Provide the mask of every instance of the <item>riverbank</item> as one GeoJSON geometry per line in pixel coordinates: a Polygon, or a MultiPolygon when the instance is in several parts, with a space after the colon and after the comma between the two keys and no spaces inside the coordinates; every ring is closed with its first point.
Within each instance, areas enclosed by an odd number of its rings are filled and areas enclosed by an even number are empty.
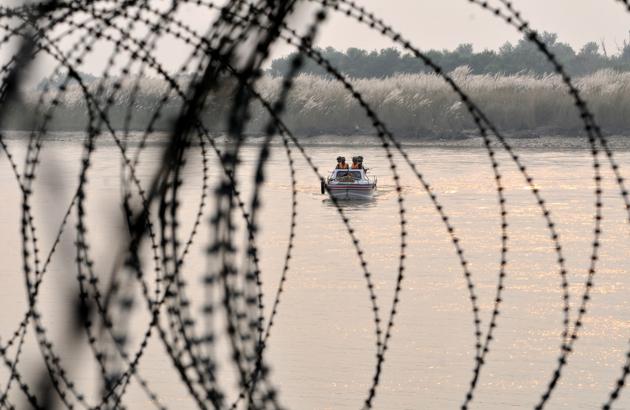
{"type": "MultiPolygon", "coordinates": [[[[540,135],[574,135],[583,133],[583,125],[574,102],[560,78],[555,75],[474,75],[465,66],[449,73],[461,88],[501,132],[517,137],[534,137],[540,135]]],[[[462,139],[475,132],[475,124],[466,106],[442,79],[433,74],[409,74],[382,78],[350,80],[356,90],[390,131],[401,137],[414,139],[437,138],[462,139]]],[[[374,129],[363,108],[343,84],[328,78],[311,75],[300,75],[287,98],[281,120],[298,136],[332,135],[364,135],[374,133],[374,129]]],[[[116,87],[116,79],[108,80],[102,88],[102,100],[110,99],[114,102],[107,107],[108,126],[117,129],[144,130],[151,124],[152,130],[169,130],[181,109],[181,98],[161,80],[156,78],[130,79],[116,87]],[[166,94],[166,103],[160,103],[166,94]]],[[[605,70],[573,80],[601,128],[609,134],[630,134],[630,74],[605,70]]],[[[58,95],[56,90],[45,92],[37,119],[49,109],[53,100],[59,101],[46,128],[50,130],[80,131],[85,129],[88,121],[88,111],[79,86],[70,84],[65,93],[58,95]]],[[[210,95],[200,117],[206,130],[216,133],[224,132],[237,83],[225,80],[225,85],[210,95]]],[[[36,117],[33,113],[41,96],[41,92],[34,91],[27,93],[21,103],[14,104],[6,117],[5,128],[30,129],[36,117]]],[[[261,103],[253,97],[249,112],[251,118],[245,131],[255,134],[264,129],[270,116],[261,103]]],[[[282,79],[266,76],[257,83],[256,90],[264,100],[273,103],[278,96],[282,79]]],[[[179,86],[185,90],[190,80],[184,77],[179,86]]],[[[100,81],[96,80],[88,85],[96,90],[100,81]]]]}

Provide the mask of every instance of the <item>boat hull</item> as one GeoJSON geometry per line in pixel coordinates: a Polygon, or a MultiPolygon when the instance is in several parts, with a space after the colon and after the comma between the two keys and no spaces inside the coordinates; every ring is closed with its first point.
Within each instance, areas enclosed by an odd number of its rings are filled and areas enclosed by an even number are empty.
{"type": "Polygon", "coordinates": [[[361,186],[353,185],[355,186],[341,185],[331,185],[333,184],[327,186],[329,194],[333,197],[337,199],[368,199],[372,198],[375,190],[375,185],[369,184],[361,186]]]}

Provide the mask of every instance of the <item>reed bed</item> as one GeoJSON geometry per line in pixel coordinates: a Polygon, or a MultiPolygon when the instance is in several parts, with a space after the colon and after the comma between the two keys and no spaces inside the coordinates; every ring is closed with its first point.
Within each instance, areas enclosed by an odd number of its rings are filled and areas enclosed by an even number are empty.
{"type": "MultiPolygon", "coordinates": [[[[457,83],[502,131],[519,135],[558,134],[576,135],[582,128],[577,111],[558,75],[538,75],[523,73],[511,75],[489,74],[473,75],[468,67],[460,67],[450,73],[457,83]]],[[[401,74],[385,78],[351,79],[356,88],[392,131],[404,137],[458,137],[474,132],[474,125],[464,106],[444,81],[434,74],[401,74]]],[[[343,86],[333,79],[314,75],[302,75],[297,78],[287,101],[287,109],[282,117],[288,126],[301,136],[328,134],[336,135],[369,134],[373,132],[364,112],[343,86]]],[[[574,80],[604,130],[615,133],[630,132],[630,73],[602,70],[574,80]]],[[[144,129],[167,89],[166,84],[157,78],[146,77],[141,79],[127,79],[119,90],[114,91],[109,85],[111,80],[102,85],[102,99],[112,95],[115,101],[109,110],[115,127],[123,127],[125,114],[130,108],[133,112],[130,129],[144,129]]],[[[81,129],[86,121],[82,90],[74,84],[63,94],[61,107],[57,109],[52,128],[59,130],[81,129]]],[[[207,103],[202,117],[208,129],[219,133],[226,128],[222,121],[231,106],[235,82],[227,82],[213,93],[207,103]]],[[[25,103],[26,107],[15,107],[12,124],[15,129],[32,127],[32,117],[22,113],[31,111],[40,94],[33,91],[28,94],[25,103]]],[[[283,79],[267,76],[258,81],[257,89],[270,102],[276,98],[283,79]]],[[[168,128],[169,118],[178,114],[182,100],[172,91],[164,113],[156,123],[156,129],[168,128]]],[[[257,133],[268,118],[262,105],[252,105],[251,110],[252,120],[248,127],[248,132],[257,133]]],[[[46,93],[44,100],[49,102],[57,92],[53,90],[46,93]]],[[[93,93],[99,86],[96,80],[89,87],[93,93]]],[[[181,83],[184,87],[188,79],[182,76],[181,83]]]]}

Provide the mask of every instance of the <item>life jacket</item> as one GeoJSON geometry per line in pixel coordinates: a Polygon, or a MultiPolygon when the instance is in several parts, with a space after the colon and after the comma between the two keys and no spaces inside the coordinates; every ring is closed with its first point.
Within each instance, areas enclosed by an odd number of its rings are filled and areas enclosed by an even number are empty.
{"type": "Polygon", "coordinates": [[[344,164],[338,163],[336,167],[336,169],[347,169],[349,168],[347,163],[342,163],[344,164]]]}
{"type": "Polygon", "coordinates": [[[360,169],[362,168],[360,164],[358,163],[353,163],[352,165],[352,169],[360,169]]]}

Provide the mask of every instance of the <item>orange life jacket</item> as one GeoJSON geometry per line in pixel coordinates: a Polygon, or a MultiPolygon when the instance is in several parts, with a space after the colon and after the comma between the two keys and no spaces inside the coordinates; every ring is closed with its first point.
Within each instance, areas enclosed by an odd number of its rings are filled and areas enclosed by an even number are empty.
{"type": "Polygon", "coordinates": [[[342,163],[344,164],[338,163],[336,167],[338,169],[347,169],[349,168],[347,163],[342,163]]]}
{"type": "Polygon", "coordinates": [[[353,163],[352,165],[352,169],[361,169],[361,165],[357,163],[353,163]]]}

